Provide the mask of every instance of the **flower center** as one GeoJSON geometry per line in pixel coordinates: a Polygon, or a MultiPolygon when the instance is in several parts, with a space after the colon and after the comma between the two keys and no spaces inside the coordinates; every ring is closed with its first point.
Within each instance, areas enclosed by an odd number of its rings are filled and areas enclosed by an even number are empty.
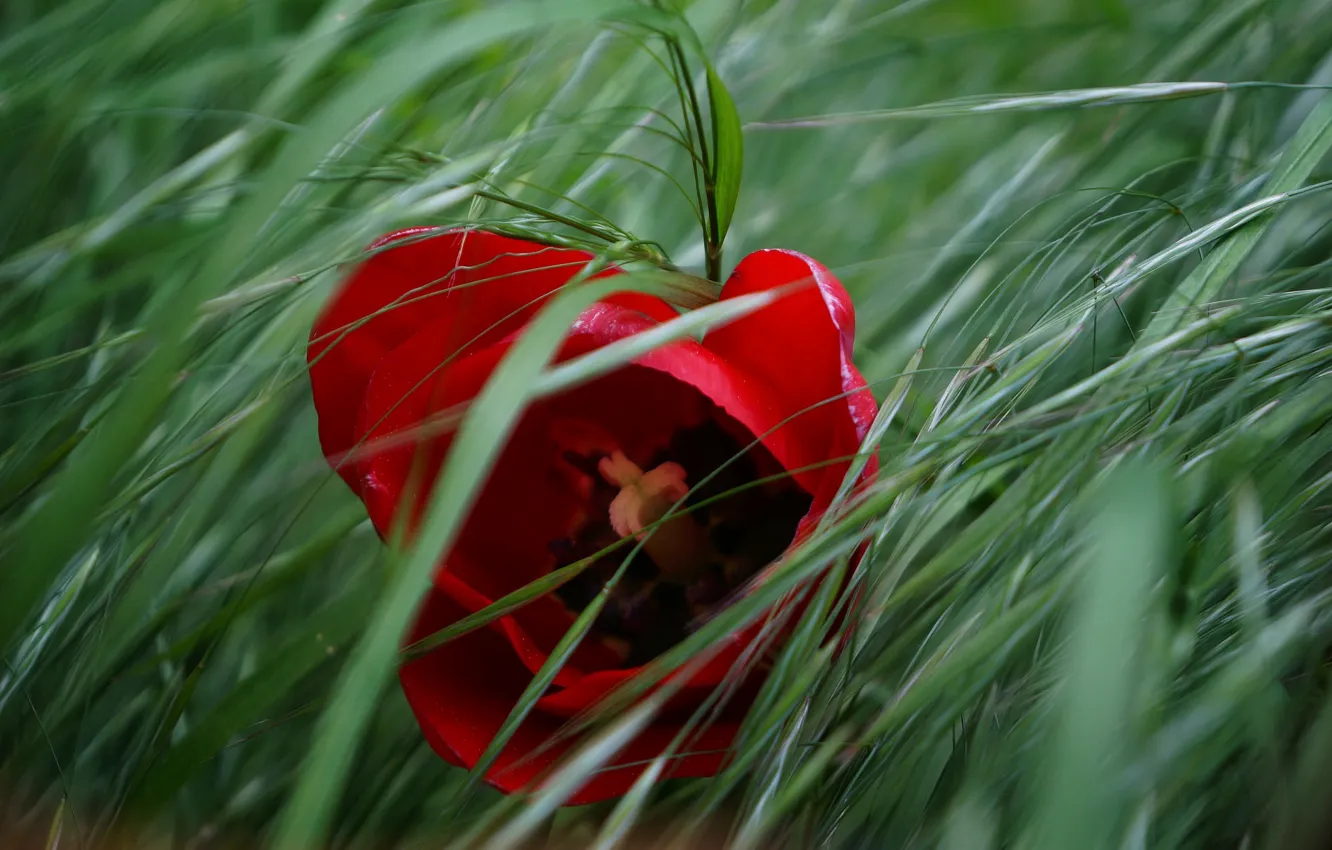
{"type": "Polygon", "coordinates": [[[668,461],[645,473],[621,452],[617,450],[598,462],[598,471],[607,482],[621,488],[609,506],[609,520],[614,531],[622,538],[633,536],[642,541],[644,549],[660,570],[663,578],[684,583],[694,579],[717,554],[708,533],[688,514],[678,513],[644,535],[645,528],[661,521],[670,509],[686,498],[689,489],[684,468],[677,463],[668,461]]]}
{"type": "Polygon", "coordinates": [[[736,593],[756,573],[779,556],[793,540],[797,525],[811,505],[811,497],[789,478],[757,482],[780,473],[782,468],[761,445],[747,449],[734,435],[744,431],[719,410],[701,424],[677,429],[667,445],[640,462],[626,454],[611,436],[590,422],[556,422],[551,432],[564,472],[584,505],[568,537],[548,542],[558,568],[594,557],[596,561],[554,592],[573,613],[584,608],[619,570],[630,551],[621,546],[597,558],[598,553],[629,537],[639,540],[643,546],[627,565],[594,624],[594,634],[619,654],[625,666],[641,666],[683,639],[701,619],[736,593]]]}

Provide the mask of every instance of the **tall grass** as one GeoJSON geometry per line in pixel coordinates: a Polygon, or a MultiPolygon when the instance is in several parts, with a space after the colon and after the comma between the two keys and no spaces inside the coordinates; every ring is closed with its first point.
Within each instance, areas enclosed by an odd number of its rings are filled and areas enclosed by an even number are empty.
{"type": "Polygon", "coordinates": [[[650,2],[66,0],[0,6],[0,646],[0,824],[45,846],[402,846],[637,846],[651,838],[684,847],[1323,847],[1332,837],[1329,810],[1332,505],[1332,232],[1332,7],[1324,0],[905,0],[694,0],[684,27],[650,2]],[[884,405],[871,442],[882,470],[765,584],[669,654],[681,663],[812,576],[840,569],[848,593],[823,592],[787,641],[722,775],[639,788],[622,802],[554,809],[655,704],[625,701],[594,716],[587,747],[533,797],[502,798],[430,751],[392,680],[401,633],[422,587],[523,403],[631,355],[551,372],[545,363],[583,292],[550,307],[469,413],[421,536],[405,551],[386,549],[319,453],[303,352],[312,319],[347,261],[378,234],[402,225],[470,221],[626,251],[702,277],[763,246],[802,249],[833,269],[857,300],[857,359],[884,405]],[[695,187],[675,71],[659,28],[675,31],[708,111],[705,56],[743,123],[743,178],[721,256],[705,248],[709,209],[695,187]]]}

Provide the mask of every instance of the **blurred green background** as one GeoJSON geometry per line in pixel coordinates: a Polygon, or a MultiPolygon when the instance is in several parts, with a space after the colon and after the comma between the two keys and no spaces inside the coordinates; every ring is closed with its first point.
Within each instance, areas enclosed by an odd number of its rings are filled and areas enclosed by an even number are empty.
{"type": "MultiPolygon", "coordinates": [[[[674,265],[702,275],[704,252],[686,151],[666,137],[681,111],[650,2],[305,0],[8,0],[0,9],[0,637],[0,823],[50,846],[244,846],[433,847],[448,844],[612,846],[671,836],[683,847],[1324,847],[1329,840],[1332,705],[1328,697],[1332,307],[1329,295],[1332,6],[1327,0],[697,0],[678,4],[733,98],[744,126],[744,176],[723,266],[762,246],[800,249],[834,270],[857,301],[857,362],[894,414],[879,433],[880,483],[832,532],[833,541],[872,543],[853,579],[864,605],[847,652],[819,667],[817,645],[792,646],[733,768],[715,780],[673,782],[634,803],[544,812],[480,787],[432,754],[389,675],[411,559],[389,555],[319,451],[303,353],[311,321],[347,262],[378,234],[411,224],[492,223],[599,244],[549,217],[606,223],[662,247],[674,265]]],[[[837,559],[815,552],[795,566],[813,574],[837,559]]]]}

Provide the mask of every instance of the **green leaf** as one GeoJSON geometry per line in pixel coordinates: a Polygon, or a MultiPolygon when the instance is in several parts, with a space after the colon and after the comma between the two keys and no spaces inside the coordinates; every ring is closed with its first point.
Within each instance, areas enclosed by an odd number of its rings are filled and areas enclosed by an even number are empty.
{"type": "Polygon", "coordinates": [[[741,121],[733,99],[713,66],[710,62],[707,66],[707,76],[714,152],[713,179],[718,220],[717,235],[719,249],[728,231],[739,196],[743,169],[743,133],[741,121]]]}
{"type": "Polygon", "coordinates": [[[1133,750],[1131,736],[1136,725],[1133,713],[1145,675],[1147,637],[1155,621],[1151,616],[1152,588],[1166,571],[1171,507],[1167,494],[1169,481],[1156,464],[1135,460],[1113,470],[1096,494],[1090,524],[1089,571],[1082,581],[1070,626],[1069,646],[1065,654],[1060,687],[1055,691],[1058,722],[1050,750],[1048,775],[1033,828],[1034,848],[1117,847],[1114,831],[1128,802],[1119,783],[1104,781],[1122,769],[1125,754],[1133,750]]]}
{"type": "Polygon", "coordinates": [[[790,129],[826,127],[851,124],[909,120],[931,120],[941,118],[990,115],[1007,112],[1023,112],[1110,107],[1215,95],[1230,91],[1234,84],[1206,81],[1146,83],[1124,86],[1027,93],[1018,95],[981,95],[946,100],[917,106],[819,115],[757,123],[750,126],[765,129],[790,129]]]}

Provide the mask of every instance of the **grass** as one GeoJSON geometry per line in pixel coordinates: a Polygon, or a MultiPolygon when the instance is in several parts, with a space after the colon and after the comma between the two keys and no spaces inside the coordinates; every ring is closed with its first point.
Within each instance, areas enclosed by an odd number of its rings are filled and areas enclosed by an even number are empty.
{"type": "Polygon", "coordinates": [[[1332,833],[1325,792],[1332,755],[1329,370],[1331,359],[1332,19],[1323,0],[1016,0],[694,0],[685,25],[647,2],[67,1],[0,8],[0,474],[0,824],[40,845],[221,847],[638,846],[648,839],[730,847],[1324,847],[1332,833]],[[385,548],[319,453],[303,353],[311,322],[346,262],[377,235],[402,225],[478,222],[617,252],[698,278],[641,274],[634,282],[698,305],[714,291],[701,280],[761,246],[800,249],[831,267],[856,298],[858,361],[884,405],[871,442],[882,471],[760,588],[668,654],[666,670],[827,569],[842,570],[855,594],[817,596],[785,644],[726,770],[715,779],[642,786],[620,803],[555,807],[655,705],[624,702],[592,717],[589,746],[533,798],[504,798],[433,755],[391,679],[401,631],[425,580],[523,403],[626,361],[630,348],[546,368],[580,293],[558,298],[470,411],[420,537],[406,550],[385,548]],[[689,77],[656,28],[674,31],[689,77]]]}

